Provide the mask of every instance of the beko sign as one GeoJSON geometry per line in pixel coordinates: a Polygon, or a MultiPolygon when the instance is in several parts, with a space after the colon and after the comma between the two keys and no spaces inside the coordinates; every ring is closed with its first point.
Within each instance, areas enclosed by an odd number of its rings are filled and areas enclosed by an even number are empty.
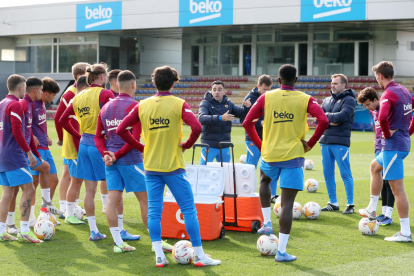
{"type": "Polygon", "coordinates": [[[362,20],[366,20],[366,0],[301,0],[301,22],[307,22],[330,21],[341,21],[362,20]]]}

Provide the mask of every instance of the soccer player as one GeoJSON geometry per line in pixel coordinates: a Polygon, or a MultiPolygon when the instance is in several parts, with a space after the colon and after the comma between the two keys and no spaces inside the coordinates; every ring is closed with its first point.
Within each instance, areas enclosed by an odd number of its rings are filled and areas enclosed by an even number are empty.
{"type": "Polygon", "coordinates": [[[280,178],[281,198],[281,215],[279,219],[279,242],[278,251],[275,258],[276,262],[286,262],[296,260],[296,256],[290,255],[286,252],[286,248],[292,224],[292,210],[297,192],[303,190],[304,174],[303,170],[305,153],[311,150],[325,130],[328,125],[328,119],[315,99],[302,92],[295,90],[295,86],[297,69],[291,65],[287,64],[280,67],[279,72],[279,81],[281,88],[261,95],[249,112],[244,121],[243,126],[253,142],[261,152],[262,160],[260,165],[261,171],[259,192],[264,220],[264,225],[257,233],[269,235],[273,233],[271,221],[271,193],[270,184],[271,180],[280,178]],[[304,139],[308,129],[307,120],[307,112],[317,118],[318,124],[314,134],[307,143],[304,139]],[[263,135],[263,142],[259,137],[255,129],[255,122],[264,114],[263,135]]]}
{"type": "MultiPolygon", "coordinates": [[[[206,160],[207,148],[203,147],[202,150],[200,160],[200,164],[204,165],[207,162],[212,162],[215,158],[219,163],[221,160],[219,146],[220,142],[231,142],[231,136],[232,122],[234,121],[234,117],[242,118],[246,116],[248,112],[247,108],[251,106],[251,103],[249,99],[242,104],[246,107],[240,107],[234,104],[225,94],[226,92],[224,83],[221,81],[214,81],[211,86],[211,91],[206,93],[203,100],[200,104],[198,115],[198,119],[202,125],[201,142],[209,145],[210,146],[207,159],[206,160]]],[[[223,149],[223,162],[230,162],[230,148],[228,147],[223,149]]]]}
{"type": "Polygon", "coordinates": [[[354,213],[354,205],[353,201],[354,195],[354,183],[351,170],[349,158],[349,149],[351,141],[351,133],[354,117],[356,103],[355,102],[356,95],[352,89],[347,89],[348,80],[346,76],[342,74],[336,74],[331,77],[331,96],[325,98],[322,104],[322,108],[327,116],[330,123],[320,140],[322,157],[323,172],[329,197],[329,201],[326,206],[320,211],[339,211],[339,206],[336,193],[335,170],[335,160],[338,165],[342,179],[344,183],[347,199],[347,206],[342,214],[350,214],[354,213]]]}
{"type": "MultiPolygon", "coordinates": [[[[85,76],[86,69],[90,64],[82,62],[72,65],[72,73],[75,83],[66,90],[61,98],[59,105],[54,118],[55,126],[58,136],[58,140],[57,145],[62,146],[63,168],[59,189],[60,205],[60,210],[65,212],[67,203],[66,196],[71,183],[80,182],[79,187],[83,180],[77,180],[76,175],[77,158],[78,154],[74,144],[74,139],[67,131],[63,129],[59,122],[61,116],[68,106],[70,102],[75,96],[79,90],[80,86],[77,86],[77,82],[81,76],[85,76]]],[[[76,116],[73,116],[68,120],[77,131],[79,129],[79,125],[76,119],[76,116]]],[[[86,77],[82,83],[86,85],[86,77]]],[[[64,215],[60,215],[59,218],[64,219],[64,215]]],[[[77,204],[79,199],[77,195],[77,204]]]]}
{"type": "Polygon", "coordinates": [[[360,215],[368,218],[372,220],[376,219],[376,209],[382,187],[382,179],[388,180],[394,194],[401,226],[401,231],[391,237],[387,237],[383,240],[395,242],[412,242],[412,238],[409,221],[409,202],[404,187],[404,168],[403,161],[409,153],[411,145],[410,135],[414,132],[414,116],[411,120],[412,107],[414,100],[409,91],[403,86],[394,82],[394,73],[393,64],[387,61],[383,61],[373,67],[372,69],[380,86],[385,90],[381,97],[380,102],[379,121],[384,138],[384,144],[380,153],[371,163],[371,197],[370,202],[367,208],[359,210],[360,215]]]}
{"type": "MultiPolygon", "coordinates": [[[[250,100],[251,104],[254,105],[258,98],[265,93],[271,90],[272,83],[273,81],[271,77],[267,75],[263,75],[259,77],[257,86],[252,89],[249,94],[245,97],[244,101],[250,100]]],[[[247,152],[246,164],[253,164],[257,169],[257,165],[260,158],[260,152],[251,140],[249,136],[246,131],[245,136],[245,141],[247,152]]],[[[260,139],[262,139],[263,122],[263,116],[257,120],[255,124],[255,129],[258,134],[260,139]]],[[[276,193],[277,189],[277,179],[271,181],[271,192],[272,202],[274,203],[278,197],[276,193]]],[[[245,118],[240,118],[242,124],[245,118]]],[[[251,107],[243,107],[249,110],[251,107]]]]}
{"type": "Polygon", "coordinates": [[[161,218],[163,206],[163,196],[165,185],[169,187],[177,202],[185,218],[185,226],[190,238],[196,256],[195,267],[219,265],[220,261],[211,259],[204,253],[201,242],[200,231],[192,190],[186,175],[183,151],[192,147],[201,133],[201,126],[185,101],[172,95],[171,92],[174,86],[175,82],[179,81],[179,76],[176,70],[168,66],[163,66],[155,69],[152,75],[153,81],[157,89],[156,95],[143,101],[133,109],[117,128],[117,134],[125,141],[135,148],[144,153],[144,162],[145,176],[148,198],[148,223],[151,240],[156,256],[156,267],[163,267],[169,263],[162,250],[161,231],[161,218]],[[128,129],[141,122],[143,139],[145,143],[145,152],[144,146],[132,136],[128,129]],[[192,128],[188,142],[182,143],[182,125],[183,121],[192,128]]]}
{"type": "MultiPolygon", "coordinates": [[[[88,67],[86,73],[87,83],[91,86],[80,93],[76,95],[71,103],[63,114],[59,122],[70,134],[76,138],[75,142],[75,146],[79,145],[78,157],[77,178],[84,179],[86,188],[84,204],[91,233],[89,240],[94,241],[106,238],[106,235],[100,233],[96,225],[94,200],[98,181],[102,181],[106,180],[105,169],[105,165],[101,155],[95,145],[94,138],[95,137],[98,115],[102,107],[114,97],[111,91],[104,89],[108,81],[107,64],[95,64],[88,67]],[[69,117],[75,115],[79,123],[82,136],[72,126],[68,121],[69,117]]],[[[79,224],[79,220],[73,220],[73,210],[74,202],[67,206],[67,218],[65,218],[65,223],[79,224]]]]}
{"type": "MultiPolygon", "coordinates": [[[[123,241],[130,240],[137,240],[141,237],[138,235],[132,235],[123,229],[123,203],[122,194],[125,189],[127,193],[133,191],[140,204],[141,216],[144,223],[147,228],[147,219],[148,205],[144,174],[144,170],[141,152],[126,144],[116,133],[116,128],[129,113],[138,103],[131,97],[135,94],[136,82],[135,75],[129,71],[121,71],[118,76],[119,96],[104,106],[100,112],[98,118],[95,142],[98,149],[106,161],[106,173],[109,196],[106,214],[111,233],[115,243],[114,250],[115,253],[134,251],[135,247],[130,246],[123,241]]],[[[137,124],[132,129],[134,136],[139,142],[141,130],[141,125],[137,124]]]]}
{"type": "Polygon", "coordinates": [[[118,69],[114,69],[109,72],[109,74],[108,78],[110,86],[110,90],[114,95],[115,99],[119,94],[119,89],[117,85],[117,78],[120,72],[122,72],[122,70],[118,69]]]}
{"type": "MultiPolygon", "coordinates": [[[[33,102],[32,113],[33,120],[32,123],[32,130],[33,134],[37,147],[39,153],[42,158],[42,160],[47,161],[50,166],[50,198],[53,199],[54,193],[59,181],[57,175],[57,171],[56,166],[51,153],[48,147],[52,145],[52,140],[48,137],[47,133],[46,110],[45,103],[51,103],[57,94],[60,90],[58,83],[49,77],[46,77],[42,79],[43,92],[40,99],[33,102]]],[[[33,178],[34,186],[36,190],[39,183],[39,172],[35,170],[31,171],[33,178]]],[[[35,201],[35,197],[34,195],[33,204],[35,201]]]]}
{"type": "MultiPolygon", "coordinates": [[[[383,142],[381,127],[378,119],[379,117],[379,110],[380,106],[379,98],[377,92],[371,87],[367,87],[361,91],[357,97],[358,103],[363,104],[371,113],[373,117],[374,121],[375,141],[374,145],[375,149],[375,158],[379,155],[382,149],[382,143],[383,142]]],[[[394,206],[395,199],[388,181],[383,179],[383,187],[381,191],[382,203],[382,214],[376,218],[378,222],[379,220],[379,225],[387,226],[392,224],[392,214],[394,206]]]]}
{"type": "Polygon", "coordinates": [[[29,222],[31,203],[32,198],[35,192],[29,165],[32,167],[36,166],[37,161],[29,147],[24,137],[22,128],[23,114],[19,98],[23,98],[26,90],[26,81],[24,77],[14,74],[7,79],[7,87],[9,92],[5,99],[0,102],[0,185],[4,187],[0,203],[0,241],[14,241],[19,240],[6,232],[6,219],[11,200],[15,193],[15,189],[21,188],[23,192],[20,202],[20,212],[21,216],[20,229],[17,235],[19,237],[33,243],[38,243],[42,242],[30,231],[29,222]]]}
{"type": "MultiPolygon", "coordinates": [[[[24,116],[22,123],[23,131],[27,144],[32,145],[36,147],[32,129],[33,113],[33,108],[34,102],[41,99],[43,84],[41,79],[34,77],[29,77],[26,81],[26,93],[24,97],[20,102],[24,116]]],[[[37,149],[32,149],[32,150],[38,158],[36,166],[31,169],[40,173],[40,177],[39,177],[41,189],[42,199],[43,202],[41,207],[46,207],[51,214],[61,215],[64,213],[51,204],[50,183],[50,164],[46,161],[42,159],[37,149]]],[[[34,227],[36,220],[34,199],[32,199],[32,204],[30,216],[30,226],[34,227]]]]}

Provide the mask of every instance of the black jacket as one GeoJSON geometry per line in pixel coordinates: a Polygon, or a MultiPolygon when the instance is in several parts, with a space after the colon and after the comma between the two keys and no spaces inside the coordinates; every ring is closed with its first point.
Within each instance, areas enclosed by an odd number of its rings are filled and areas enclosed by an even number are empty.
{"type": "Polygon", "coordinates": [[[247,116],[248,109],[240,107],[236,105],[229,99],[224,95],[223,99],[220,103],[214,99],[210,91],[204,94],[204,100],[200,104],[198,115],[198,119],[202,126],[201,143],[205,143],[214,148],[219,148],[219,142],[231,142],[231,132],[232,122],[228,121],[220,121],[220,116],[224,114],[228,111],[236,117],[241,118],[247,116]]]}
{"type": "Polygon", "coordinates": [[[322,144],[334,144],[343,145],[349,148],[350,142],[351,133],[354,117],[356,102],[355,98],[356,98],[355,92],[351,89],[347,89],[342,93],[338,95],[334,95],[331,91],[331,96],[324,99],[322,104],[322,108],[329,120],[329,125],[325,132],[322,136],[319,142],[322,144]],[[332,126],[331,123],[338,124],[337,126],[332,126]]]}
{"type": "MultiPolygon", "coordinates": [[[[249,98],[252,105],[248,108],[243,105],[241,106],[243,107],[249,111],[250,109],[258,99],[261,95],[258,91],[258,88],[256,87],[249,92],[244,99],[245,102],[249,98]]],[[[263,114],[256,123],[255,126],[256,131],[261,140],[262,140],[262,134],[263,128],[261,122],[262,122],[264,118],[263,114]]],[[[245,134],[245,141],[250,141],[251,143],[251,140],[246,131],[245,134]]],[[[239,118],[242,124],[245,118],[239,118]]]]}

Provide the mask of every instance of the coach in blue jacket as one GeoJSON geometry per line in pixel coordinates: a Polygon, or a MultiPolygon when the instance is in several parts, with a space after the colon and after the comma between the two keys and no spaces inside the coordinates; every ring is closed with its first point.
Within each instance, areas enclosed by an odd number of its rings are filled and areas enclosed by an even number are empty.
{"type": "MultiPolygon", "coordinates": [[[[251,105],[250,101],[248,100],[242,103],[246,106],[244,107],[240,107],[234,104],[225,94],[225,84],[221,81],[213,81],[211,90],[204,95],[204,99],[200,104],[198,115],[198,118],[202,126],[201,143],[207,143],[210,147],[207,162],[211,162],[215,159],[221,162],[219,147],[219,142],[231,142],[231,133],[232,123],[235,117],[242,118],[246,116],[251,105]]],[[[230,162],[230,148],[223,148],[223,162],[230,162]]],[[[206,148],[202,148],[200,164],[205,164],[206,160],[206,148]]]]}
{"type": "Polygon", "coordinates": [[[324,99],[322,104],[322,108],[327,116],[329,121],[329,125],[324,134],[320,140],[322,156],[323,171],[329,197],[329,201],[326,207],[322,208],[322,211],[335,211],[339,210],[339,206],[336,194],[335,169],[335,161],[337,162],[344,185],[347,197],[347,207],[343,213],[348,214],[354,213],[353,197],[354,195],[354,184],[350,166],[349,155],[350,140],[356,104],[355,100],[356,96],[354,91],[346,88],[348,82],[347,77],[342,74],[337,74],[332,76],[331,88],[331,96],[324,99]]]}
{"type": "MultiPolygon", "coordinates": [[[[271,90],[272,82],[273,82],[271,77],[267,75],[262,75],[258,78],[258,82],[257,86],[252,89],[246,96],[244,101],[250,100],[251,104],[253,105],[261,95],[271,90]]],[[[246,131],[245,136],[245,140],[247,153],[246,164],[253,164],[257,169],[257,165],[261,155],[261,153],[251,140],[246,131]]],[[[255,129],[262,141],[263,122],[263,117],[259,118],[255,124],[255,129]]],[[[271,201],[274,203],[277,197],[276,193],[277,189],[277,179],[272,180],[270,187],[271,187],[271,194],[272,198],[271,201]]],[[[242,124],[245,118],[240,118],[242,124]]],[[[243,105],[241,105],[249,110],[251,107],[248,108],[243,105]]]]}

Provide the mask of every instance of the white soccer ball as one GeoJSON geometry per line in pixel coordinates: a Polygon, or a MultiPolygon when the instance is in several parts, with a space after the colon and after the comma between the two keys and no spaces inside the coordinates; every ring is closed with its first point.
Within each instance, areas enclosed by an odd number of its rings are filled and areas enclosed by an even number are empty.
{"type": "Polygon", "coordinates": [[[314,179],[309,179],[305,181],[304,186],[304,188],[308,191],[306,192],[312,193],[316,192],[318,190],[319,186],[318,181],[317,181],[314,179]]]}
{"type": "Polygon", "coordinates": [[[372,235],[376,234],[379,228],[379,225],[377,220],[369,220],[369,219],[365,217],[361,219],[359,223],[359,228],[360,232],[364,235],[372,235]]]}
{"type": "Polygon", "coordinates": [[[274,209],[273,209],[276,216],[279,218],[281,214],[281,202],[279,201],[280,202],[276,202],[274,206],[274,209]]]}
{"type": "Polygon", "coordinates": [[[278,248],[278,244],[279,240],[278,239],[275,235],[272,234],[268,235],[261,235],[257,241],[257,248],[259,252],[263,255],[276,255],[278,248]]]}
{"type": "Polygon", "coordinates": [[[78,205],[75,205],[74,208],[74,214],[78,220],[82,220],[82,219],[84,215],[85,214],[83,209],[78,205]]]}
{"type": "Polygon", "coordinates": [[[321,208],[318,203],[314,202],[309,202],[305,204],[302,211],[303,215],[308,219],[317,219],[321,213],[321,208]]]}
{"type": "Polygon", "coordinates": [[[244,154],[240,156],[240,163],[245,164],[246,164],[247,156],[248,155],[244,154]]]}
{"type": "Polygon", "coordinates": [[[312,160],[305,160],[304,166],[305,170],[312,170],[314,168],[314,164],[312,160]]]}
{"type": "Polygon", "coordinates": [[[293,219],[297,220],[298,218],[299,220],[302,215],[302,207],[300,203],[296,202],[294,202],[292,214],[293,219]]]}
{"type": "Polygon", "coordinates": [[[39,238],[41,240],[51,240],[55,234],[55,227],[53,223],[51,221],[42,219],[37,221],[34,227],[34,232],[38,239],[39,238]]]}
{"type": "Polygon", "coordinates": [[[275,203],[281,202],[281,196],[278,196],[276,199],[275,203]]]}
{"type": "Polygon", "coordinates": [[[46,220],[52,222],[55,227],[57,225],[57,221],[55,216],[49,212],[47,210],[46,212],[41,210],[40,216],[39,214],[37,221],[38,219],[38,221],[42,220],[46,220]]]}
{"type": "Polygon", "coordinates": [[[185,240],[181,240],[174,245],[172,252],[173,259],[178,263],[181,264],[188,264],[192,263],[195,259],[195,254],[190,241],[185,240]]]}

